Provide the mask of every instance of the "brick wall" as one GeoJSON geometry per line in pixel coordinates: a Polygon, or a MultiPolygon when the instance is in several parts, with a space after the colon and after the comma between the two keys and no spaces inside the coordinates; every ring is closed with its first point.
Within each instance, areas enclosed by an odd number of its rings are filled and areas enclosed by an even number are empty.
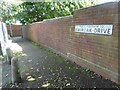
{"type": "Polygon", "coordinates": [[[28,26],[28,33],[29,33],[28,35],[29,39],[37,43],[39,43],[47,46],[62,53],[68,55],[65,53],[69,51],[68,50],[69,45],[67,41],[68,41],[69,37],[69,30],[71,26],[71,23],[72,17],[73,16],[69,17],[57,19],[44,21],[39,23],[35,23],[28,26]]]}
{"type": "MultiPolygon", "coordinates": [[[[13,37],[20,36],[22,35],[21,30],[22,25],[11,25],[13,36],[13,37]]],[[[10,35],[10,25],[7,25],[8,34],[10,35]]]]}
{"type": "Polygon", "coordinates": [[[97,73],[107,78],[109,78],[114,81],[117,81],[118,83],[118,59],[118,38],[118,3],[107,3],[109,4],[105,4],[92,7],[83,9],[81,10],[75,11],[73,21],[73,27],[78,24],[113,24],[113,33],[111,36],[103,35],[85,34],[79,33],[75,33],[72,29],[71,38],[71,43],[74,45],[72,46],[77,48],[75,50],[71,50],[72,54],[76,55],[76,56],[81,58],[81,60],[77,61],[80,65],[87,67],[88,67],[92,70],[93,70],[97,73]]]}
{"type": "Polygon", "coordinates": [[[49,20],[41,22],[34,23],[28,26],[27,34],[29,39],[35,42],[43,45],[46,46],[57,53],[61,54],[61,55],[66,57],[72,61],[82,66],[90,69],[98,74],[99,74],[106,78],[110,79],[115,82],[120,83],[120,70],[119,64],[120,66],[119,50],[120,48],[118,44],[119,38],[118,34],[120,33],[120,26],[117,24],[119,24],[118,17],[120,15],[120,11],[118,11],[118,7],[120,4],[117,2],[113,3],[108,3],[91,7],[82,9],[75,11],[73,16],[60,18],[59,19],[49,20]],[[109,36],[105,35],[88,34],[82,33],[77,33],[74,31],[75,25],[79,25],[82,24],[113,24],[113,34],[109,36]]]}

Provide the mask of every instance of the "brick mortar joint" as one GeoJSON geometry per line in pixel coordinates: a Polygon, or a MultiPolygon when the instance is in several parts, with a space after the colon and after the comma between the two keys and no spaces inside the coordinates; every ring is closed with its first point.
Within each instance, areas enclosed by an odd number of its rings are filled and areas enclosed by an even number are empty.
{"type": "Polygon", "coordinates": [[[97,64],[91,62],[87,60],[82,58],[70,53],[67,53],[66,55],[59,51],[47,45],[43,45],[46,47],[50,49],[54,52],[60,54],[61,56],[65,56],[64,57],[69,59],[70,57],[71,56],[72,56],[81,60],[95,66],[99,68],[108,72],[112,74],[115,73],[118,77],[119,73],[116,73],[107,68],[101,66],[97,64]]]}
{"type": "MultiPolygon", "coordinates": [[[[103,70],[107,71],[111,73],[116,73],[107,68],[101,66],[97,64],[91,62],[87,60],[82,58],[70,53],[67,53],[67,57],[70,57],[70,55],[75,57],[76,58],[77,58],[88,63],[97,67],[103,70]]],[[[115,74],[118,76],[118,73],[115,74]]]]}

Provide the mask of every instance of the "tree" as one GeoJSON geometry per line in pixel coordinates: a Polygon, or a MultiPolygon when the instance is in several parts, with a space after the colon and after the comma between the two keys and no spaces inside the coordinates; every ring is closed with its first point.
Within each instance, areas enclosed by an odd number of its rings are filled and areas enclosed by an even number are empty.
{"type": "Polygon", "coordinates": [[[96,4],[95,0],[82,0],[79,2],[72,2],[74,1],[70,2],[25,2],[20,5],[19,4],[19,9],[18,13],[14,15],[15,18],[20,20],[22,24],[26,24],[34,22],[43,21],[45,19],[55,18],[58,17],[70,15],[73,15],[74,10],[89,6],[92,6],[96,4]]]}
{"type": "Polygon", "coordinates": [[[7,6],[5,2],[0,2],[0,20],[1,18],[4,22],[7,18],[7,11],[6,13],[7,6]]]}
{"type": "Polygon", "coordinates": [[[44,19],[48,19],[53,18],[64,16],[73,15],[74,10],[86,7],[95,5],[96,4],[95,0],[77,0],[76,2],[73,0],[69,0],[69,2],[66,1],[62,2],[63,1],[59,2],[53,2],[53,0],[50,1],[52,2],[46,2],[49,0],[43,0],[40,2],[22,2],[22,4],[18,3],[18,1],[15,3],[11,3],[7,2],[4,0],[1,2],[0,3],[0,19],[1,17],[3,21],[7,23],[12,23],[16,21],[17,20],[19,20],[22,24],[26,24],[34,22],[43,21],[44,19]]]}
{"type": "Polygon", "coordinates": [[[10,23],[14,22],[14,17],[13,17],[16,13],[18,11],[17,6],[21,3],[19,2],[13,3],[5,1],[6,0],[2,0],[1,2],[0,0],[0,18],[3,22],[10,23]]]}

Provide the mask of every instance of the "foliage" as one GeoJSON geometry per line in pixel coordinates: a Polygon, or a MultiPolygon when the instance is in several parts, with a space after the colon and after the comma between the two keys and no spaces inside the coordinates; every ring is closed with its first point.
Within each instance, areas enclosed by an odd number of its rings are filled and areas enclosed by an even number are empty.
{"type": "Polygon", "coordinates": [[[89,6],[95,5],[95,0],[82,0],[79,2],[25,2],[20,5],[19,4],[19,9],[17,14],[14,15],[15,18],[20,20],[22,24],[26,24],[34,22],[43,21],[44,19],[48,19],[58,17],[64,16],[71,15],[73,14],[74,10],[89,6]]]}
{"type": "Polygon", "coordinates": [[[63,1],[59,2],[52,2],[54,1],[49,2],[46,0],[39,2],[24,2],[21,4],[17,2],[19,1],[17,1],[13,3],[11,1],[11,3],[4,0],[2,1],[0,1],[0,19],[4,20],[3,21],[3,22],[10,23],[16,22],[18,19],[21,23],[26,24],[39,21],[44,21],[42,20],[47,19],[54,18],[63,16],[72,15],[74,11],[74,10],[86,7],[95,5],[97,0],[77,0],[76,2],[71,0],[62,2],[63,1]]]}
{"type": "Polygon", "coordinates": [[[14,20],[14,16],[18,10],[18,8],[17,8],[19,4],[17,3],[19,2],[15,3],[11,3],[4,0],[3,0],[1,1],[0,2],[0,19],[4,22],[9,23],[16,22],[14,20]]]}

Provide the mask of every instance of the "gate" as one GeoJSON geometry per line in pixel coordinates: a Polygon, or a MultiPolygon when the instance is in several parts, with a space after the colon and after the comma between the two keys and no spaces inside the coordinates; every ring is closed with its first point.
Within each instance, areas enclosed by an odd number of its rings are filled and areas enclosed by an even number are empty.
{"type": "Polygon", "coordinates": [[[15,37],[22,36],[22,25],[11,25],[11,28],[10,25],[7,25],[8,34],[12,37],[15,37]]]}

